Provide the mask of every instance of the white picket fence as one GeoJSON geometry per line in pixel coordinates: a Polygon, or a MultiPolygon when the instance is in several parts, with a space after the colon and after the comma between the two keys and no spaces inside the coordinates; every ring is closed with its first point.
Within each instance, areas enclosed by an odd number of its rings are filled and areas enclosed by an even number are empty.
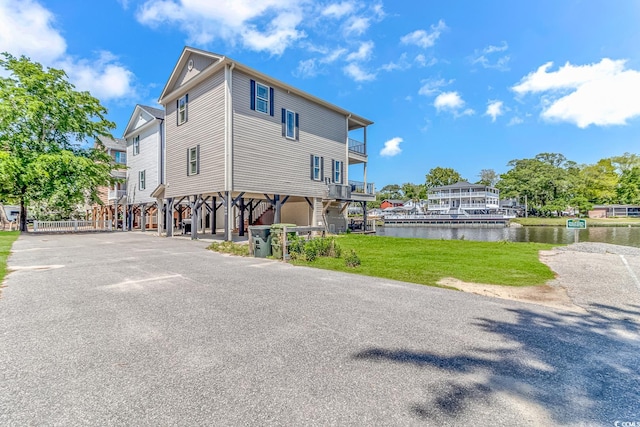
{"type": "Polygon", "coordinates": [[[94,221],[92,220],[75,220],[53,221],[44,221],[34,220],[33,227],[33,232],[76,232],[99,231],[113,231],[113,226],[112,221],[108,220],[103,221],[99,220],[94,221]]]}

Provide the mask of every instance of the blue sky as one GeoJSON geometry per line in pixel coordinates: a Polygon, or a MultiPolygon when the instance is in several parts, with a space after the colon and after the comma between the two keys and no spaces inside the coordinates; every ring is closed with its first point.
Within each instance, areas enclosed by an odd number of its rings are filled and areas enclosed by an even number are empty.
{"type": "MultiPolygon", "coordinates": [[[[113,136],[121,136],[136,103],[154,105],[185,44],[223,54],[376,122],[368,129],[369,179],[379,188],[390,183],[422,183],[429,169],[438,166],[455,168],[468,180],[475,181],[481,169],[508,170],[508,160],[532,157],[541,152],[558,152],[579,163],[593,163],[602,158],[640,150],[640,2],[634,0],[492,1],[453,1],[179,0],[104,0],[96,1],[36,0],[0,1],[0,51],[26,55],[46,65],[65,69],[73,83],[97,96],[109,110],[109,118],[118,125],[113,136]]],[[[357,178],[362,168],[355,168],[351,178],[357,178]]]]}

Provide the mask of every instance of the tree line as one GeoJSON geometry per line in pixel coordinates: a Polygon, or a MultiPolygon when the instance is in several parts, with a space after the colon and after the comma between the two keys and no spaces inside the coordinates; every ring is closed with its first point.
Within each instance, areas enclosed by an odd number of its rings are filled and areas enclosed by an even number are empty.
{"type": "MultiPolygon", "coordinates": [[[[559,153],[541,153],[532,158],[518,159],[511,160],[507,165],[511,168],[506,172],[499,175],[492,169],[482,169],[474,183],[498,187],[502,199],[514,198],[524,205],[525,197],[531,214],[543,216],[557,214],[571,207],[585,213],[595,205],[606,204],[640,204],[640,155],[629,153],[602,159],[594,164],[578,164],[559,153]]],[[[427,198],[427,193],[429,188],[466,181],[454,168],[435,167],[425,175],[425,183],[421,184],[406,183],[401,185],[393,184],[387,185],[378,192],[376,202],[372,203],[374,207],[386,199],[418,200],[427,198]]]]}

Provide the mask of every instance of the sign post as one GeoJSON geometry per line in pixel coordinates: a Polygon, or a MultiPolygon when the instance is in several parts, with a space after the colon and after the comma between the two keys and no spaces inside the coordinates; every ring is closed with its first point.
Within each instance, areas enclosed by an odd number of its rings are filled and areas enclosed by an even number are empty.
{"type": "Polygon", "coordinates": [[[579,242],[579,230],[588,228],[587,227],[586,220],[584,219],[567,219],[567,221],[566,225],[567,229],[574,229],[574,242],[577,243],[579,242]]]}

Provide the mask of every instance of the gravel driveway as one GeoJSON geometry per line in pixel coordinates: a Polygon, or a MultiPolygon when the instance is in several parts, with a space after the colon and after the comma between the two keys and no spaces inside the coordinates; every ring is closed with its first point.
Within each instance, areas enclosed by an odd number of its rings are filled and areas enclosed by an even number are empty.
{"type": "Polygon", "coordinates": [[[619,254],[557,253],[548,256],[560,269],[567,255],[589,283],[604,269],[598,257],[607,256],[608,279],[580,297],[586,313],[565,312],[547,307],[386,280],[292,266],[273,261],[225,256],[205,250],[206,242],[176,238],[168,239],[139,233],[44,236],[22,235],[15,244],[8,265],[12,269],[0,296],[0,425],[519,425],[614,425],[615,421],[640,423],[640,293],[628,272],[640,273],[637,254],[624,254],[628,269],[619,254]]]}

